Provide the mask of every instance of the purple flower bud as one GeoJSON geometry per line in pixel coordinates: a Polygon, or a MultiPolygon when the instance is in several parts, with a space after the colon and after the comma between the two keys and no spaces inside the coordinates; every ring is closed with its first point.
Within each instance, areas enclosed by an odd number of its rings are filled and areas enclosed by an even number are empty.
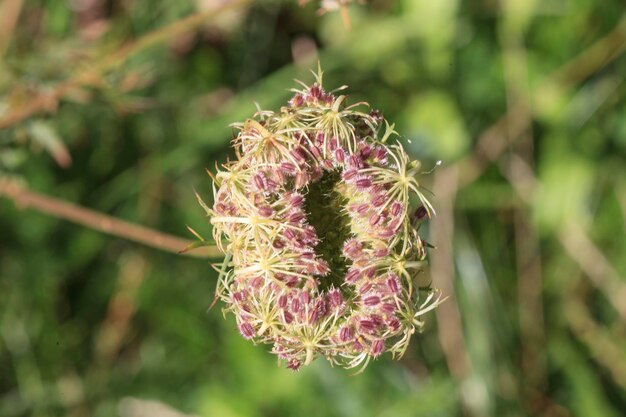
{"type": "Polygon", "coordinates": [[[384,349],[384,340],[380,339],[375,339],[371,346],[371,356],[376,357],[380,356],[384,349]]]}
{"type": "Polygon", "coordinates": [[[329,291],[327,297],[331,308],[336,309],[342,306],[343,304],[343,297],[340,290],[336,289],[332,289],[334,290],[329,291]]]}
{"type": "Polygon", "coordinates": [[[366,203],[364,203],[357,206],[356,211],[360,214],[362,215],[368,212],[370,208],[370,205],[366,203]]]}
{"type": "Polygon", "coordinates": [[[304,201],[304,197],[303,195],[298,193],[293,193],[289,200],[289,204],[293,207],[298,208],[302,207],[304,201]]]}
{"type": "Polygon", "coordinates": [[[300,310],[301,305],[299,300],[297,298],[293,298],[291,304],[291,308],[294,313],[298,313],[300,310]]]}
{"type": "Polygon", "coordinates": [[[294,223],[298,224],[302,222],[306,217],[302,212],[292,212],[288,214],[287,219],[290,223],[294,223]]]}
{"type": "Polygon", "coordinates": [[[284,173],[288,175],[295,175],[296,171],[296,167],[293,163],[286,161],[285,161],[280,164],[280,170],[284,173]]]}
{"type": "Polygon", "coordinates": [[[356,260],[362,256],[363,252],[362,253],[363,244],[354,239],[350,239],[344,243],[343,250],[344,257],[352,260],[356,260]]]}
{"type": "Polygon", "coordinates": [[[296,148],[291,151],[291,156],[296,160],[298,164],[302,164],[306,161],[308,156],[305,150],[299,147],[300,148],[296,148]]]}
{"type": "Polygon", "coordinates": [[[298,172],[295,177],[295,180],[294,185],[296,189],[300,189],[307,185],[309,181],[309,178],[307,174],[303,172],[298,172]]]}
{"type": "Polygon", "coordinates": [[[366,144],[361,148],[360,152],[362,159],[368,159],[372,151],[372,147],[366,144]]]}
{"type": "Polygon", "coordinates": [[[365,294],[369,292],[372,289],[373,285],[371,282],[366,282],[365,284],[360,287],[359,292],[361,294],[365,294]]]}
{"type": "Polygon", "coordinates": [[[402,204],[398,202],[394,202],[391,206],[391,214],[395,217],[399,216],[402,212],[402,204]]]}
{"type": "Polygon", "coordinates": [[[310,264],[312,268],[308,270],[315,275],[325,276],[326,275],[330,272],[330,268],[327,263],[323,260],[318,260],[320,261],[310,264]]]}
{"type": "Polygon", "coordinates": [[[285,238],[291,241],[296,239],[297,235],[296,234],[293,230],[288,228],[283,231],[283,236],[284,234],[285,238]]]}
{"type": "Polygon", "coordinates": [[[316,100],[320,99],[322,96],[323,92],[320,87],[316,84],[315,84],[309,89],[309,93],[312,98],[316,100]]]}
{"type": "Polygon", "coordinates": [[[415,220],[419,220],[427,216],[428,213],[427,209],[423,206],[421,206],[415,211],[414,216],[415,220]]]}
{"type": "Polygon", "coordinates": [[[375,295],[371,295],[363,298],[363,304],[368,307],[373,307],[379,304],[381,300],[380,301],[380,297],[375,295]]]}
{"type": "Polygon", "coordinates": [[[282,313],[284,322],[287,324],[288,324],[292,323],[294,319],[293,314],[286,310],[283,310],[282,313]]]}
{"type": "Polygon", "coordinates": [[[368,278],[373,278],[376,272],[376,267],[374,266],[369,266],[362,270],[362,273],[368,278]]]}
{"type": "Polygon", "coordinates": [[[261,287],[263,283],[263,278],[259,276],[257,276],[253,278],[249,281],[250,288],[257,289],[261,287]]]}
{"type": "Polygon", "coordinates": [[[378,147],[375,151],[374,155],[374,159],[380,162],[385,163],[388,155],[387,152],[384,148],[380,147],[378,147]]]}
{"type": "Polygon", "coordinates": [[[289,104],[293,107],[300,107],[304,104],[304,100],[302,96],[303,95],[297,94],[290,100],[289,104]]]}
{"type": "Polygon", "coordinates": [[[267,191],[274,191],[278,188],[278,184],[273,180],[269,178],[266,178],[265,181],[265,187],[267,191]]]}
{"type": "Polygon", "coordinates": [[[344,170],[342,174],[342,179],[343,177],[344,181],[349,181],[353,179],[353,178],[357,176],[358,172],[356,169],[347,169],[349,170],[344,170]]]}
{"type": "Polygon", "coordinates": [[[401,325],[400,321],[397,318],[393,317],[387,323],[387,324],[392,331],[397,331],[400,329],[401,325]]]}
{"type": "Polygon", "coordinates": [[[258,173],[253,176],[253,179],[256,189],[261,191],[266,189],[264,188],[266,187],[263,175],[260,173],[258,173]]]}
{"type": "Polygon", "coordinates": [[[359,156],[352,154],[354,155],[350,155],[347,159],[347,163],[346,163],[349,169],[360,169],[364,167],[363,162],[359,156]]]}
{"type": "Polygon", "coordinates": [[[321,155],[322,157],[320,150],[315,146],[311,146],[310,149],[310,151],[315,158],[317,159],[321,159],[321,155]]]}
{"type": "Polygon", "coordinates": [[[258,211],[261,216],[268,218],[272,216],[274,212],[272,208],[267,206],[263,206],[258,208],[258,211]]]}
{"type": "Polygon", "coordinates": [[[387,278],[386,283],[387,286],[390,292],[395,295],[399,294],[400,290],[400,283],[397,276],[394,273],[387,278]]]}
{"type": "Polygon", "coordinates": [[[301,291],[300,294],[300,300],[302,304],[307,305],[310,301],[310,295],[308,291],[301,291]]]}
{"type": "Polygon", "coordinates": [[[306,227],[302,232],[302,237],[305,242],[317,242],[317,236],[314,229],[310,227],[306,227]]]}
{"type": "Polygon", "coordinates": [[[376,124],[383,120],[383,116],[379,109],[372,109],[370,112],[370,116],[376,124]]]}
{"type": "Polygon", "coordinates": [[[379,248],[374,251],[374,257],[379,258],[383,258],[388,256],[390,252],[388,248],[379,248]]]}
{"type": "Polygon", "coordinates": [[[291,369],[294,371],[298,371],[301,365],[301,362],[295,359],[291,359],[287,364],[287,368],[291,369]]]}
{"type": "Polygon", "coordinates": [[[254,337],[255,335],[255,331],[253,327],[250,323],[246,322],[242,322],[239,326],[239,330],[242,336],[246,339],[250,339],[254,337]]]}
{"type": "Polygon", "coordinates": [[[325,140],[325,135],[323,132],[319,132],[318,134],[317,132],[315,139],[315,143],[318,147],[323,145],[323,144],[325,140]]]}
{"type": "Polygon", "coordinates": [[[382,206],[385,202],[386,200],[386,196],[382,194],[377,194],[371,201],[373,206],[378,207],[382,206]]]}
{"type": "Polygon", "coordinates": [[[370,216],[369,221],[370,226],[374,227],[375,226],[381,222],[384,218],[382,215],[376,214],[372,214],[374,215],[370,216]]]}
{"type": "Polygon", "coordinates": [[[285,174],[281,171],[280,170],[276,170],[272,172],[272,174],[273,178],[277,181],[274,182],[277,184],[285,184],[286,180],[285,174]]]}
{"type": "Polygon", "coordinates": [[[296,286],[299,282],[299,278],[295,276],[291,275],[290,276],[286,276],[283,280],[283,281],[287,287],[292,288],[296,286]]]}
{"type": "Polygon", "coordinates": [[[380,310],[387,314],[391,314],[395,313],[396,309],[396,308],[395,304],[389,303],[383,303],[380,310]]]}
{"type": "Polygon", "coordinates": [[[336,161],[340,164],[343,164],[345,160],[345,153],[342,148],[337,148],[334,152],[334,156],[336,161]]]}
{"type": "Polygon", "coordinates": [[[372,186],[372,182],[370,178],[361,178],[356,180],[356,184],[357,188],[362,189],[366,189],[372,186]]]}
{"type": "Polygon", "coordinates": [[[243,291],[236,291],[232,293],[232,296],[233,300],[239,303],[242,303],[245,299],[245,295],[243,291]]]}
{"type": "Polygon", "coordinates": [[[350,284],[354,284],[361,278],[360,271],[357,269],[351,268],[346,275],[345,280],[346,282],[350,284]]]}
{"type": "Polygon", "coordinates": [[[281,295],[278,299],[278,304],[281,309],[283,309],[287,306],[287,302],[288,300],[286,295],[281,295]]]}
{"type": "Polygon", "coordinates": [[[315,322],[322,318],[327,314],[328,308],[325,300],[321,299],[316,302],[314,307],[311,313],[310,322],[314,323],[315,322]]]}
{"type": "Polygon", "coordinates": [[[333,169],[334,167],[334,166],[331,160],[327,159],[325,159],[321,161],[321,165],[325,170],[329,171],[333,169]]]}
{"type": "Polygon", "coordinates": [[[315,257],[315,253],[311,251],[310,252],[302,253],[301,256],[302,259],[311,260],[313,260],[315,257]]]}
{"type": "Polygon", "coordinates": [[[225,214],[226,212],[226,208],[225,204],[221,203],[216,203],[215,206],[215,211],[221,214],[225,214]]]}
{"type": "Polygon", "coordinates": [[[384,321],[383,320],[380,316],[376,314],[372,314],[371,316],[370,314],[370,319],[374,324],[374,325],[378,327],[383,325],[384,321]]]}
{"type": "Polygon", "coordinates": [[[339,337],[340,341],[344,343],[350,341],[353,337],[353,332],[351,327],[345,326],[346,327],[342,327],[339,333],[339,337]]]}
{"type": "Polygon", "coordinates": [[[372,333],[376,331],[376,325],[372,320],[366,319],[360,319],[359,322],[360,329],[366,333],[372,333]]]}

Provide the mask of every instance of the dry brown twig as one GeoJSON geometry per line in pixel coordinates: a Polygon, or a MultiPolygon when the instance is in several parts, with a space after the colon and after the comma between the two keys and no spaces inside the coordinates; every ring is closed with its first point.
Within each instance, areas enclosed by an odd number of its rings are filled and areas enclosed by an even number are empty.
{"type": "MultiPolygon", "coordinates": [[[[13,200],[20,208],[32,208],[44,213],[114,236],[119,237],[155,248],[174,253],[179,253],[194,242],[193,241],[181,238],[128,222],[49,196],[29,190],[14,181],[0,179],[0,196],[13,200]]],[[[185,253],[191,256],[200,257],[219,257],[223,254],[214,246],[205,246],[185,253]]]]}

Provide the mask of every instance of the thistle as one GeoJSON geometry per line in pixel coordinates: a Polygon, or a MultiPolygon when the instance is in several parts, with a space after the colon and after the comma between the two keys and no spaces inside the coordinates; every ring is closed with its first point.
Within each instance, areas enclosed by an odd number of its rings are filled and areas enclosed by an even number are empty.
{"type": "Polygon", "coordinates": [[[417,288],[416,279],[425,266],[425,245],[418,234],[419,226],[435,213],[419,184],[420,162],[410,160],[400,142],[390,140],[396,133],[377,111],[370,111],[366,103],[346,105],[346,96],[324,90],[322,86],[322,71],[317,71],[315,83],[292,90],[294,94],[288,104],[277,112],[259,110],[252,118],[233,126],[238,130],[233,142],[236,159],[225,164],[213,176],[214,206],[207,208],[215,241],[226,255],[217,285],[217,295],[225,304],[224,312],[234,313],[241,336],[256,343],[272,344],[272,350],[287,367],[295,370],[321,356],[336,364],[349,368],[365,365],[388,350],[397,359],[405,353],[412,334],[423,327],[423,314],[440,304],[440,293],[435,288],[417,288]]]}

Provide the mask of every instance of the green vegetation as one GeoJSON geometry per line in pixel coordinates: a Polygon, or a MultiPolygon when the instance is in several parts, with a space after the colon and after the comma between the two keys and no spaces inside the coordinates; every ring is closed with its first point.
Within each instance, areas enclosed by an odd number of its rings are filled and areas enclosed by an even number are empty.
{"type": "Polygon", "coordinates": [[[299,8],[297,1],[227,0],[80,1],[6,0],[0,3],[0,416],[160,416],[170,407],[182,413],[201,416],[356,416],[360,417],[437,416],[622,416],[626,407],[626,163],[626,9],[622,0],[521,1],[375,0],[350,6],[351,31],[345,28],[340,12],[317,15],[315,1],[299,8]],[[320,360],[296,373],[277,367],[273,355],[241,338],[231,315],[224,321],[218,304],[210,310],[218,274],[206,259],[175,254],[179,240],[161,244],[168,252],[92,230],[94,226],[116,234],[107,221],[88,227],[59,219],[73,216],[58,199],[183,238],[194,239],[186,224],[208,239],[212,232],[193,190],[211,204],[211,181],[204,172],[230,157],[231,123],[243,120],[260,107],[274,110],[289,98],[294,77],[310,83],[319,58],[325,71],[324,84],[330,89],[347,84],[350,103],[366,100],[394,122],[412,156],[424,161],[424,171],[443,161],[425,183],[438,214],[428,225],[430,278],[450,299],[428,316],[425,331],[415,336],[405,357],[396,362],[385,356],[355,377],[320,360]]]}

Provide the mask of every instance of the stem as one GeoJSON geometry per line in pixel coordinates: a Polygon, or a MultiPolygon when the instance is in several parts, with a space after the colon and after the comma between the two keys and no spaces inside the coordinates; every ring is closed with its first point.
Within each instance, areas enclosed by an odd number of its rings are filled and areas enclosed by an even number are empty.
{"type": "MultiPolygon", "coordinates": [[[[0,196],[13,200],[21,208],[32,208],[39,211],[107,234],[143,244],[158,249],[174,253],[178,253],[193,242],[190,240],[167,234],[142,226],[121,220],[114,217],[49,196],[29,190],[10,180],[0,180],[0,196]]],[[[187,255],[197,257],[208,257],[215,258],[223,256],[216,246],[206,246],[184,253],[187,255]]]]}
{"type": "Polygon", "coordinates": [[[207,19],[217,17],[223,13],[238,6],[243,6],[252,0],[236,0],[210,10],[194,14],[148,33],[118,50],[112,54],[107,56],[85,70],[79,72],[74,76],[59,84],[54,89],[36,95],[22,105],[0,118],[0,130],[7,128],[42,111],[48,111],[56,108],[56,103],[69,91],[78,86],[85,84],[90,84],[97,80],[100,73],[109,70],[122,63],[130,57],[138,52],[156,44],[168,41],[203,24],[207,19]]]}

